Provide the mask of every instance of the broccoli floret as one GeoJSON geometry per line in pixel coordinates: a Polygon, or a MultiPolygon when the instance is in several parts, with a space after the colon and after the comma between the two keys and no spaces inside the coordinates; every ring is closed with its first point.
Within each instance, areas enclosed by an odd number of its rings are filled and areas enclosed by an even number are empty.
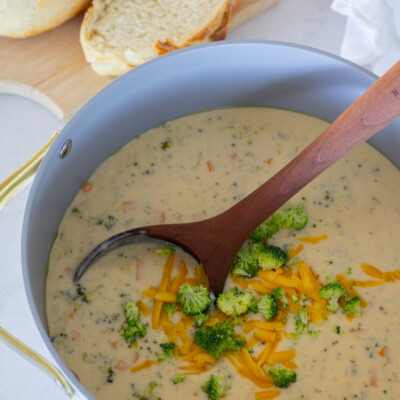
{"type": "Polygon", "coordinates": [[[306,212],[305,213],[303,204],[300,204],[288,210],[279,210],[274,213],[270,218],[265,221],[250,235],[250,239],[257,241],[262,241],[268,239],[277,233],[281,229],[288,229],[293,228],[297,230],[303,229],[307,223],[308,219],[306,212]]]}
{"type": "Polygon", "coordinates": [[[305,306],[303,306],[296,317],[295,324],[296,329],[294,333],[292,333],[292,337],[296,339],[298,339],[302,334],[307,332],[307,328],[308,318],[307,310],[305,306]]]}
{"type": "Polygon", "coordinates": [[[198,314],[194,315],[194,318],[195,326],[199,327],[203,325],[203,324],[209,320],[209,314],[204,313],[202,314],[198,314]]]}
{"type": "Polygon", "coordinates": [[[184,381],[187,375],[187,373],[179,373],[175,374],[175,375],[173,379],[173,383],[176,384],[177,384],[184,381]]]}
{"type": "Polygon", "coordinates": [[[169,255],[173,253],[175,253],[175,249],[170,247],[164,247],[154,250],[154,254],[155,253],[159,255],[169,255]]]}
{"type": "Polygon", "coordinates": [[[255,276],[259,267],[258,264],[258,254],[264,247],[262,243],[256,242],[251,244],[246,248],[242,248],[238,253],[234,261],[234,265],[231,272],[232,276],[239,276],[247,279],[255,276]]]}
{"type": "Polygon", "coordinates": [[[322,332],[319,329],[318,331],[314,330],[308,330],[308,332],[307,332],[313,339],[317,339],[319,334],[322,332]]]}
{"type": "Polygon", "coordinates": [[[203,391],[207,394],[208,399],[213,400],[217,400],[221,397],[225,395],[226,391],[226,378],[222,376],[220,377],[214,377],[212,374],[208,379],[202,386],[203,391]]]}
{"type": "Polygon", "coordinates": [[[256,257],[258,257],[259,252],[264,249],[265,246],[262,243],[258,242],[252,242],[251,244],[250,242],[248,249],[249,247],[250,254],[256,257]]]}
{"type": "Polygon", "coordinates": [[[329,301],[327,308],[329,311],[333,312],[337,311],[337,310],[339,306],[338,302],[339,298],[343,296],[347,296],[348,292],[337,282],[333,282],[328,284],[319,290],[319,297],[325,299],[329,301]]]}
{"type": "Polygon", "coordinates": [[[277,300],[281,301],[282,302],[284,307],[288,307],[289,304],[285,294],[284,288],[282,287],[278,287],[273,290],[273,294],[277,300]]]}
{"type": "Polygon", "coordinates": [[[340,335],[341,331],[341,327],[337,325],[338,326],[336,326],[331,330],[334,332],[339,335],[340,335]]]}
{"type": "Polygon", "coordinates": [[[289,229],[293,226],[294,214],[293,209],[288,209],[290,210],[279,210],[274,213],[271,217],[271,219],[274,225],[278,227],[278,229],[289,229]]]}
{"type": "Polygon", "coordinates": [[[269,373],[273,378],[275,386],[279,387],[280,388],[287,388],[291,383],[295,383],[297,378],[296,372],[292,370],[289,370],[279,366],[279,367],[275,368],[271,368],[269,369],[269,373]]]}
{"type": "Polygon", "coordinates": [[[279,226],[275,224],[273,220],[269,218],[260,225],[251,233],[250,238],[251,239],[255,241],[262,241],[270,238],[274,235],[279,231],[279,226]]]}
{"type": "Polygon", "coordinates": [[[306,302],[310,299],[309,298],[307,295],[303,294],[301,300],[304,304],[306,302]]]}
{"type": "Polygon", "coordinates": [[[276,299],[272,294],[266,293],[260,300],[258,303],[258,311],[268,320],[273,320],[277,314],[278,310],[278,305],[276,299]]]}
{"type": "Polygon", "coordinates": [[[292,226],[295,230],[299,230],[303,229],[306,225],[308,221],[308,217],[304,209],[304,204],[300,204],[290,210],[293,214],[293,219],[292,226]]]}
{"type": "Polygon", "coordinates": [[[144,390],[143,394],[138,394],[140,393],[135,392],[134,397],[139,399],[142,400],[160,400],[160,397],[154,393],[154,389],[158,386],[158,383],[155,381],[151,381],[148,385],[146,389],[144,390]]]}
{"type": "Polygon", "coordinates": [[[163,350],[166,355],[170,357],[172,357],[174,353],[175,348],[176,346],[174,342],[170,342],[168,343],[161,343],[160,346],[163,350]]]}
{"type": "Polygon", "coordinates": [[[276,269],[284,265],[288,261],[288,257],[285,251],[278,247],[269,245],[259,252],[258,256],[258,260],[260,268],[264,270],[276,269]]]}
{"type": "Polygon", "coordinates": [[[166,141],[161,143],[160,148],[161,146],[161,149],[165,151],[173,145],[173,141],[171,140],[166,140],[166,141]]]}
{"type": "Polygon", "coordinates": [[[166,311],[170,322],[172,322],[172,317],[174,313],[177,309],[178,307],[176,303],[165,303],[164,302],[163,307],[166,311]]]}
{"type": "Polygon", "coordinates": [[[139,322],[135,325],[128,325],[124,330],[123,337],[124,335],[125,340],[128,344],[132,344],[135,340],[136,339],[144,336],[147,332],[147,328],[145,324],[139,322]]]}
{"type": "Polygon", "coordinates": [[[181,286],[177,295],[177,302],[182,306],[183,312],[187,315],[192,315],[199,314],[206,310],[211,303],[211,299],[209,297],[209,293],[207,289],[201,285],[191,287],[189,284],[185,284],[181,286]]]}
{"type": "Polygon", "coordinates": [[[308,316],[306,307],[303,304],[303,306],[299,312],[298,314],[298,318],[299,320],[303,325],[307,325],[308,321],[308,316]]]}
{"type": "Polygon", "coordinates": [[[258,259],[251,252],[249,248],[242,248],[237,254],[234,263],[233,267],[231,271],[232,276],[237,276],[245,278],[251,278],[255,276],[257,272],[258,268],[258,259]]]}
{"type": "Polygon", "coordinates": [[[227,315],[235,317],[243,314],[247,311],[249,307],[253,302],[254,297],[251,292],[247,292],[239,291],[237,287],[235,287],[224,293],[220,294],[217,300],[217,306],[221,311],[227,315]]]}
{"type": "Polygon", "coordinates": [[[142,337],[146,334],[147,330],[146,325],[140,322],[140,312],[137,306],[131,301],[127,301],[125,305],[124,304],[125,320],[126,326],[123,333],[126,343],[130,344],[136,340],[136,338],[142,337]]]}
{"type": "Polygon", "coordinates": [[[362,313],[361,308],[361,299],[357,296],[347,301],[343,309],[346,313],[351,315],[352,316],[357,317],[361,316],[362,313]]]}
{"type": "Polygon", "coordinates": [[[211,327],[204,325],[195,332],[194,339],[195,343],[201,348],[209,353],[218,359],[221,354],[230,351],[235,352],[245,345],[245,340],[241,340],[233,337],[235,333],[232,324],[226,321],[225,322],[219,323],[211,327]]]}
{"type": "Polygon", "coordinates": [[[257,313],[258,311],[258,301],[253,295],[253,298],[248,308],[248,311],[250,311],[254,313],[257,313]]]}
{"type": "Polygon", "coordinates": [[[124,306],[124,309],[126,321],[127,324],[133,324],[140,320],[140,312],[138,307],[131,301],[127,301],[124,306]]]}

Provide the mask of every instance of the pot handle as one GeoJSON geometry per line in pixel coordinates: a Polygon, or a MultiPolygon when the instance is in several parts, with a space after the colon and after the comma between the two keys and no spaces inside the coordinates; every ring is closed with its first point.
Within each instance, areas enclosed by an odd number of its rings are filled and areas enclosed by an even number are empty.
{"type": "MultiPolygon", "coordinates": [[[[43,158],[51,144],[60,131],[56,131],[49,140],[35,155],[3,182],[0,185],[0,211],[4,208],[13,197],[29,184],[37,170],[43,158]]],[[[0,326],[0,337],[10,348],[29,361],[53,378],[56,382],[65,392],[70,399],[77,399],[77,393],[58,369],[35,351],[24,344],[13,336],[0,326]]]]}
{"type": "Polygon", "coordinates": [[[9,347],[20,355],[21,355],[55,380],[58,385],[62,388],[70,399],[77,399],[76,394],[73,388],[62,374],[57,368],[36,352],[21,342],[1,327],[0,328],[0,337],[9,347]]]}
{"type": "Polygon", "coordinates": [[[12,198],[31,182],[43,158],[54,139],[58,135],[59,131],[56,131],[45,145],[30,159],[9,177],[4,181],[0,185],[0,212],[5,207],[12,198]]]}

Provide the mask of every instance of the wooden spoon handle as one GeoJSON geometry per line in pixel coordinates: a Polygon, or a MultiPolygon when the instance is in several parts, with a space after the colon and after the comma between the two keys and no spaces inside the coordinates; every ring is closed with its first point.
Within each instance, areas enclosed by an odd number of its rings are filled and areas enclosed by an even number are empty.
{"type": "Polygon", "coordinates": [[[327,168],[355,147],[365,141],[400,116],[400,60],[379,79],[357,100],[345,111],[314,141],[284,168],[251,194],[226,212],[228,220],[235,216],[237,226],[244,233],[241,239],[245,240],[254,229],[283,204],[327,168]]]}

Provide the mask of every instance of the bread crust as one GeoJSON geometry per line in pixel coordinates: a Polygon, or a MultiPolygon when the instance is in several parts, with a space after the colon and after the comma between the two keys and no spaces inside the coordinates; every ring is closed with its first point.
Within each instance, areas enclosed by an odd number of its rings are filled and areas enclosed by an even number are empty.
{"type": "Polygon", "coordinates": [[[216,16],[204,29],[196,34],[193,38],[189,40],[183,45],[179,47],[173,45],[168,40],[164,42],[156,41],[155,46],[159,56],[178,49],[206,42],[224,40],[233,17],[239,5],[239,0],[229,0],[225,10],[221,10],[221,13],[216,16]]]}
{"type": "Polygon", "coordinates": [[[42,33],[55,27],[72,18],[82,11],[86,10],[92,0],[24,0],[14,3],[7,0],[0,0],[0,36],[6,36],[16,38],[23,38],[33,36],[42,33]]]}
{"type": "MultiPolygon", "coordinates": [[[[80,39],[83,51],[87,61],[89,62],[96,73],[106,76],[111,75],[120,75],[124,73],[138,65],[130,63],[122,56],[118,52],[111,48],[107,49],[99,49],[91,43],[92,36],[89,28],[95,13],[96,2],[100,0],[95,0],[86,12],[81,28],[80,35],[80,39]]],[[[153,45],[155,50],[154,57],[179,49],[190,46],[211,41],[223,40],[226,36],[229,26],[236,11],[239,5],[239,0],[226,0],[217,12],[205,26],[183,44],[175,44],[169,39],[163,41],[157,40],[153,45]]]]}
{"type": "Polygon", "coordinates": [[[121,75],[137,65],[128,65],[125,61],[118,53],[112,51],[102,52],[98,51],[94,46],[92,46],[90,41],[91,37],[87,28],[90,24],[90,20],[94,18],[95,8],[94,1],[87,10],[83,19],[80,31],[80,41],[85,58],[91,65],[94,71],[100,75],[105,76],[121,75]]]}

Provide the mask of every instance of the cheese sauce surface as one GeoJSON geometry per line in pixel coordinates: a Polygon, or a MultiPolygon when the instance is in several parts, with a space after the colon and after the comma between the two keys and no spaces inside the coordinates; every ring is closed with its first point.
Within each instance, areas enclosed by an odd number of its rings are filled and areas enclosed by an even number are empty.
{"type": "MultiPolygon", "coordinates": [[[[187,375],[183,382],[173,384],[175,374],[185,372],[181,367],[187,365],[180,356],[158,361],[163,352],[159,344],[169,342],[163,329],[152,330],[151,321],[154,301],[141,293],[149,287],[158,287],[167,256],[154,253],[165,243],[150,241],[120,248],[104,257],[87,271],[77,286],[72,283],[74,271],[85,256],[99,243],[114,234],[136,227],[152,224],[197,221],[216,215],[236,203],[277,172],[328,126],[327,122],[306,115],[277,109],[242,107],[201,112],[168,122],[143,134],[116,152],[98,168],[74,199],[63,218],[50,256],[46,292],[46,307],[50,337],[60,356],[88,390],[98,399],[208,399],[201,386],[211,374],[226,377],[228,399],[255,399],[255,392],[267,391],[241,375],[224,355],[207,372],[187,375]],[[147,334],[130,347],[123,338],[124,303],[141,301],[149,310],[148,317],[142,312],[141,321],[147,324],[147,334]],[[150,360],[151,366],[133,373],[130,369],[150,360]]],[[[396,167],[368,144],[363,144],[317,178],[287,203],[282,209],[303,203],[308,216],[308,224],[301,231],[282,229],[267,242],[289,251],[297,247],[302,237],[328,237],[317,243],[302,243],[304,248],[294,259],[306,262],[323,285],[343,273],[348,280],[374,280],[361,270],[360,265],[365,262],[385,272],[400,268],[400,173],[396,167]]],[[[375,400],[400,399],[400,280],[374,287],[356,288],[368,304],[359,318],[348,320],[341,308],[319,324],[310,322],[308,327],[315,335],[305,333],[297,339],[292,338],[295,314],[290,312],[285,330],[290,334],[279,343],[277,351],[296,349],[297,382],[281,390],[280,400],[375,400]]],[[[176,276],[182,260],[189,267],[189,278],[193,278],[194,259],[177,249],[172,275],[176,276]]],[[[252,348],[255,361],[266,345],[258,341],[252,348]]],[[[249,313],[246,318],[266,321],[261,315],[249,313]]],[[[177,311],[172,319],[176,326],[183,317],[177,311]]],[[[189,327],[181,336],[193,337],[194,329],[189,327]]],[[[225,290],[236,286],[229,276],[225,290]]],[[[178,334],[177,347],[183,343],[178,334]]]]}

